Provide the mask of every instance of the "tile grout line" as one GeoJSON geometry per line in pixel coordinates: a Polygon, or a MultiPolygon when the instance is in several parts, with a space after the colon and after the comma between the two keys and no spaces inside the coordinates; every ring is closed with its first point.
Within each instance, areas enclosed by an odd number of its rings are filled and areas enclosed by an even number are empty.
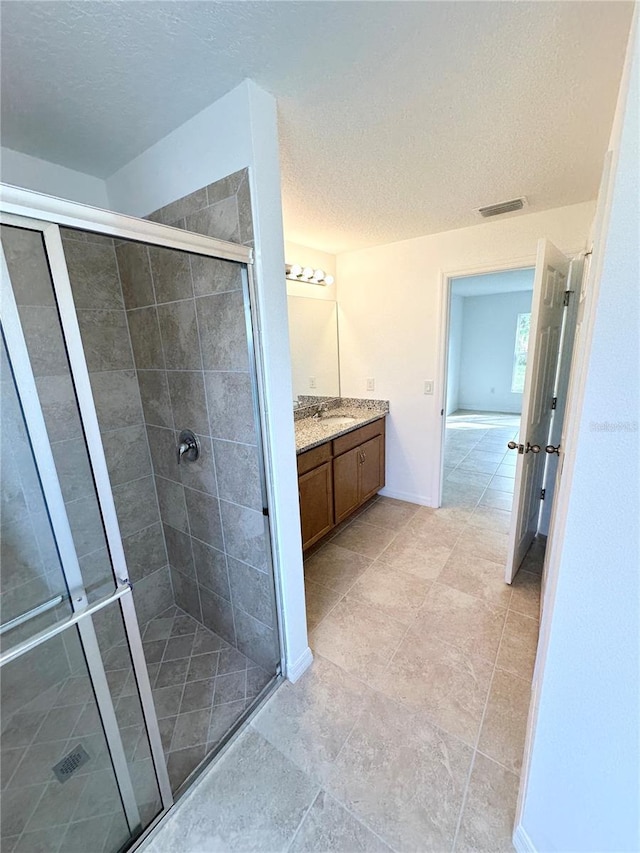
{"type": "Polygon", "coordinates": [[[497,667],[497,662],[506,626],[506,611],[498,646],[496,652],[494,664],[479,725],[477,734],[473,748],[473,754],[466,782],[455,832],[451,851],[455,850],[466,804],[469,790],[472,772],[475,762],[484,723],[497,667]]]}

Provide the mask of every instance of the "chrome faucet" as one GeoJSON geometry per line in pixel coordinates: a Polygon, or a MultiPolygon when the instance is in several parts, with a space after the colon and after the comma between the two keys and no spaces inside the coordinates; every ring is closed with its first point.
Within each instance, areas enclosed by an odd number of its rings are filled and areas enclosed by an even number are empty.
{"type": "Polygon", "coordinates": [[[322,417],[328,410],[328,404],[325,402],[318,404],[315,414],[313,416],[314,419],[318,419],[322,417]]]}

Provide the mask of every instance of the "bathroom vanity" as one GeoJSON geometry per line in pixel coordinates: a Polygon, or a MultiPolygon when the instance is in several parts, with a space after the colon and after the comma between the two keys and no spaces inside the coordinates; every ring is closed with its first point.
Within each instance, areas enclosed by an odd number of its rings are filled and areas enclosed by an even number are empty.
{"type": "Polygon", "coordinates": [[[388,411],[388,403],[381,401],[349,400],[338,399],[305,407],[304,411],[297,411],[295,425],[296,430],[297,462],[303,549],[308,549],[354,512],[385,485],[385,418],[388,411]]]}

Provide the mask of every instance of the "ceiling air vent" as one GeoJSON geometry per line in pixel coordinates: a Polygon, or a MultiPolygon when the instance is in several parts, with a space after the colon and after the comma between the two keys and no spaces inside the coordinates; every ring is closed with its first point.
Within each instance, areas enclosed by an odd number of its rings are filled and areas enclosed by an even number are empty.
{"type": "Polygon", "coordinates": [[[521,210],[526,204],[526,199],[523,197],[480,208],[476,211],[484,218],[496,216],[514,211],[521,210]]]}

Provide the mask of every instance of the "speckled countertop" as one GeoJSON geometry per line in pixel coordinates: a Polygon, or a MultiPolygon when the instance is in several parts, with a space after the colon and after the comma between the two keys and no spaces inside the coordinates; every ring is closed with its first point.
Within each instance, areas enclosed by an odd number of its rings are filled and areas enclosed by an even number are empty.
{"type": "Polygon", "coordinates": [[[385,416],[389,411],[389,401],[355,399],[351,398],[318,398],[318,402],[295,409],[294,415],[297,455],[385,416]],[[327,409],[323,413],[326,418],[345,417],[356,418],[352,423],[342,425],[331,422],[322,417],[314,417],[320,403],[327,409]]]}

